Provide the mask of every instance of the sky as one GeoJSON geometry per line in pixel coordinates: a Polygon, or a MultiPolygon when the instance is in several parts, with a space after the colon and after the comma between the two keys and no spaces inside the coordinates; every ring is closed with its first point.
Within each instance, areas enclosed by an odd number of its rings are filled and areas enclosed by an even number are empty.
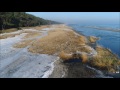
{"type": "Polygon", "coordinates": [[[25,12],[33,15],[34,15],[38,17],[39,17],[50,20],[61,22],[66,24],[70,24],[83,23],[117,23],[117,25],[120,21],[120,12],[25,12]]]}

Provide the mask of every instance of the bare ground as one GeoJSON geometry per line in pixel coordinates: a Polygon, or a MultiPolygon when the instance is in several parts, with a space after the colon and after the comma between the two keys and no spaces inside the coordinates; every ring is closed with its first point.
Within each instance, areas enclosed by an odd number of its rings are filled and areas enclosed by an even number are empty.
{"type": "Polygon", "coordinates": [[[82,63],[80,62],[64,63],[63,64],[62,60],[57,60],[55,63],[55,67],[53,73],[48,77],[51,78],[96,78],[97,73],[95,71],[88,68],[82,63]]]}

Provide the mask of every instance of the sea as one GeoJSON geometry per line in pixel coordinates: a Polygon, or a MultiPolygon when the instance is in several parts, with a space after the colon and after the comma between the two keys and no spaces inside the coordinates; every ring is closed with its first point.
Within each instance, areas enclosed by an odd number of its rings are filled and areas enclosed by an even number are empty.
{"type": "Polygon", "coordinates": [[[88,36],[95,36],[100,38],[101,39],[97,41],[97,44],[104,47],[109,49],[120,58],[120,25],[119,23],[117,24],[68,24],[68,26],[70,26],[76,31],[83,34],[83,35],[88,36]]]}
{"type": "MultiPolygon", "coordinates": [[[[68,24],[68,26],[72,27],[74,31],[75,30],[77,32],[82,34],[86,36],[95,36],[100,38],[97,42],[97,44],[103,47],[107,48],[112,51],[112,52],[118,56],[119,59],[120,57],[120,26],[119,22],[118,24],[83,24],[79,23],[81,24],[68,24]]],[[[112,74],[107,74],[107,76],[108,76],[112,77],[111,76],[115,78],[120,78],[120,73],[116,74],[116,73],[112,74]]]]}

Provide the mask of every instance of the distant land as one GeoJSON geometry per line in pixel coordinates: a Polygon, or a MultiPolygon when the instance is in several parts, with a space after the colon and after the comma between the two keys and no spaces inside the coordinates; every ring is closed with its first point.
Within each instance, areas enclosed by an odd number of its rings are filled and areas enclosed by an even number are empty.
{"type": "Polygon", "coordinates": [[[116,32],[120,32],[120,29],[118,28],[114,29],[116,28],[108,28],[104,27],[92,26],[83,26],[81,27],[92,28],[100,30],[104,30],[116,32]]]}

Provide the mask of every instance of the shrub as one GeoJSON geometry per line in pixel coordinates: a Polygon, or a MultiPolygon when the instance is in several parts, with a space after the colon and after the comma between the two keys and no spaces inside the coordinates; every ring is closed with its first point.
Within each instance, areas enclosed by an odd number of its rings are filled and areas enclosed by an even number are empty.
{"type": "Polygon", "coordinates": [[[97,37],[91,36],[90,35],[89,40],[91,43],[95,43],[98,39],[97,37]]]}
{"type": "Polygon", "coordinates": [[[61,51],[59,55],[59,57],[63,60],[68,60],[73,58],[72,54],[68,54],[63,51],[61,51]]]}
{"type": "Polygon", "coordinates": [[[114,72],[118,69],[116,68],[119,64],[120,66],[120,61],[119,60],[113,53],[106,49],[101,47],[97,47],[96,49],[98,53],[98,54],[95,58],[94,56],[90,63],[91,65],[96,67],[100,69],[106,70],[110,72],[114,72]]]}
{"type": "Polygon", "coordinates": [[[17,30],[22,30],[22,28],[21,27],[17,27],[17,30]]]}
{"type": "Polygon", "coordinates": [[[87,54],[81,54],[80,57],[83,63],[87,63],[88,62],[88,58],[87,54]]]}

